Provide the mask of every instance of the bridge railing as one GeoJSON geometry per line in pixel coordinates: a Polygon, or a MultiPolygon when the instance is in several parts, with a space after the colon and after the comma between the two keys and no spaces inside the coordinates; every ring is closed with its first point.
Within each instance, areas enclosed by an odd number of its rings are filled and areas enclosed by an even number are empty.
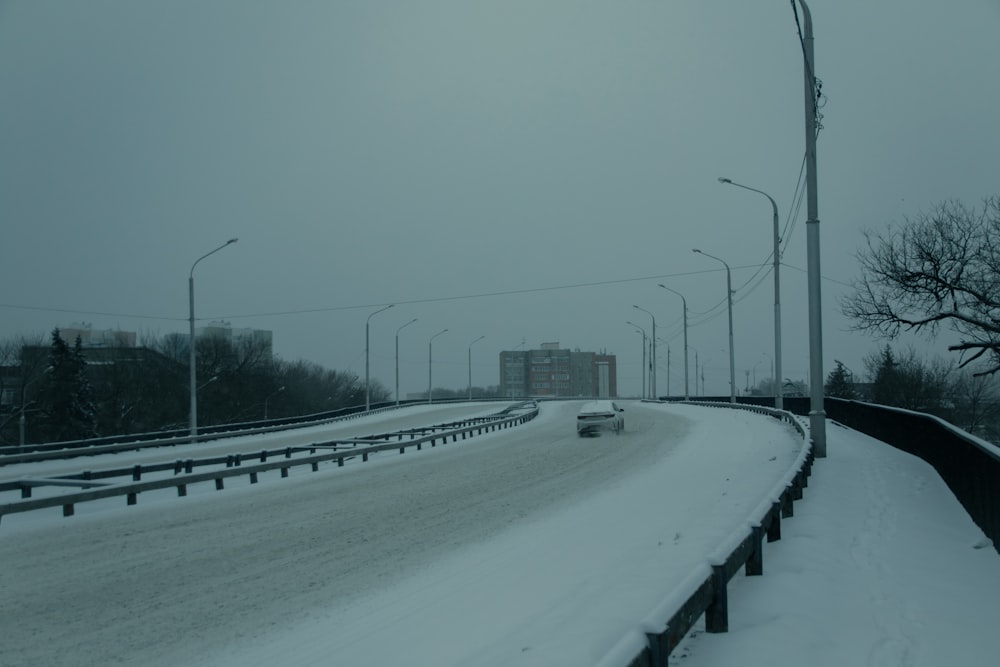
{"type": "Polygon", "coordinates": [[[928,414],[851,400],[826,398],[825,410],[829,418],[922,459],[934,467],[973,520],[992,541],[995,548],[1000,552],[1000,448],[980,439],[937,417],[928,414]]]}

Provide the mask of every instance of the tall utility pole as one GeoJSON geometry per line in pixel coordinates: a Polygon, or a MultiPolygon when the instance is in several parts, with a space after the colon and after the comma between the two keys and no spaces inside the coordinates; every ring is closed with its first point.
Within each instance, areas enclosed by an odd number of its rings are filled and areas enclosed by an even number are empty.
{"type": "Polygon", "coordinates": [[[807,209],[807,257],[809,328],[810,336],[810,430],[815,456],[820,459],[827,456],[823,380],[820,249],[817,194],[816,137],[819,129],[817,108],[818,102],[818,90],[816,82],[811,14],[805,0],[798,0],[804,13],[801,38],[804,61],[807,209]]]}

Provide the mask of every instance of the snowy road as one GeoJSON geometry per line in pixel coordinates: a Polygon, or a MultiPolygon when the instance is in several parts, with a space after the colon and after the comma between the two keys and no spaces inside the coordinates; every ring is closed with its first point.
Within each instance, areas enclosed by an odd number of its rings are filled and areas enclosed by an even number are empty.
{"type": "MultiPolygon", "coordinates": [[[[380,639],[399,635],[403,617],[421,617],[484,575],[478,568],[498,555],[515,573],[524,567],[501,540],[529,529],[532,549],[543,548],[549,539],[567,546],[566,529],[579,537],[593,517],[592,539],[632,553],[638,535],[663,565],[666,548],[674,547],[678,578],[746,516],[795,457],[799,444],[790,429],[764,417],[718,409],[716,419],[696,422],[685,417],[685,409],[627,403],[625,435],[578,439],[573,423],[578,403],[545,404],[540,416],[526,425],[426,451],[377,457],[368,463],[293,473],[291,479],[261,478],[261,484],[162,499],[126,509],[98,507],[70,519],[6,519],[0,530],[0,627],[0,664],[223,664],[282,663],[281,638],[308,632],[316,646],[290,663],[331,664],[329,637],[344,631],[341,665],[380,661],[380,653],[410,664],[459,664],[470,655],[442,655],[440,641],[419,632],[436,646],[414,660],[412,639],[397,647],[380,639]],[[429,574],[436,583],[430,599],[405,589],[429,574]],[[621,496],[621,491],[640,488],[657,493],[660,507],[646,507],[652,496],[621,496]],[[476,554],[472,561],[449,565],[441,580],[440,565],[453,562],[457,554],[476,554]],[[626,525],[638,516],[645,530],[614,534],[626,525]],[[602,514],[609,506],[620,514],[618,519],[602,514]]],[[[538,575],[515,576],[509,586],[527,607],[517,611],[504,602],[476,624],[488,643],[510,634],[497,614],[509,609],[515,627],[536,613],[541,627],[552,620],[552,604],[567,605],[567,590],[534,591],[538,575]]],[[[593,555],[607,559],[604,547],[569,556],[539,556],[542,567],[568,570],[579,579],[564,584],[572,591],[589,590],[591,596],[569,604],[593,603],[612,582],[586,582],[586,568],[571,572],[593,555]]],[[[667,573],[657,583],[641,585],[648,610],[670,585],[667,573]]],[[[612,626],[598,647],[614,642],[624,630],[612,626]]],[[[500,647],[495,664],[504,664],[506,647],[500,647]]],[[[490,574],[511,577],[511,569],[490,574]]]]}

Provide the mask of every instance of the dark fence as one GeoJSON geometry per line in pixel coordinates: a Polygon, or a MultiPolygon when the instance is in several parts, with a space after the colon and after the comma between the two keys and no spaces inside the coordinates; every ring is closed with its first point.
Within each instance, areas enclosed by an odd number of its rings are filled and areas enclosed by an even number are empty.
{"type": "Polygon", "coordinates": [[[992,541],[995,549],[1000,553],[1000,454],[997,449],[939,418],[930,415],[862,402],[827,398],[824,406],[828,418],[919,457],[934,467],[975,522],[992,541]]]}
{"type": "MultiPolygon", "coordinates": [[[[935,416],[881,405],[827,397],[824,401],[824,408],[828,418],[920,458],[934,467],[973,520],[993,543],[995,549],[1000,550],[1000,450],[935,416]]],[[[808,397],[787,397],[783,399],[784,409],[798,415],[808,415],[811,403],[808,397]]],[[[773,406],[773,397],[752,396],[737,398],[739,404],[773,406]]],[[[723,403],[729,400],[726,396],[697,399],[723,403]]],[[[830,451],[829,456],[836,456],[836,451],[830,451]]]]}

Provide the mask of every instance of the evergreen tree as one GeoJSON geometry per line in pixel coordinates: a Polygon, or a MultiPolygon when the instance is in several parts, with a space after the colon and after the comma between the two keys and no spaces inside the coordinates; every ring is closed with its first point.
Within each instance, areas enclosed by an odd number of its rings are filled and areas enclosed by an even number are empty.
{"type": "Polygon", "coordinates": [[[872,393],[872,401],[880,404],[900,407],[944,416],[948,402],[944,399],[951,393],[951,368],[940,361],[925,363],[919,359],[912,349],[897,357],[887,344],[882,352],[865,359],[865,363],[873,382],[872,393]]]}
{"type": "Polygon", "coordinates": [[[93,437],[96,433],[96,411],[93,403],[91,386],[86,376],[86,362],[83,355],[81,339],[77,337],[73,350],[67,345],[57,328],[52,331],[52,341],[49,356],[50,369],[47,386],[42,393],[42,410],[47,422],[47,439],[55,441],[72,440],[93,437]]]}
{"type": "Polygon", "coordinates": [[[93,390],[86,371],[87,363],[82,350],[82,342],[79,334],[75,341],[72,357],[73,369],[75,373],[74,377],[72,409],[72,416],[74,431],[74,439],[95,437],[97,433],[96,410],[93,399],[93,390]]]}
{"type": "Polygon", "coordinates": [[[825,387],[825,392],[827,396],[846,399],[857,399],[857,394],[854,385],[853,376],[839,360],[835,360],[835,367],[828,376],[825,387]]]}

